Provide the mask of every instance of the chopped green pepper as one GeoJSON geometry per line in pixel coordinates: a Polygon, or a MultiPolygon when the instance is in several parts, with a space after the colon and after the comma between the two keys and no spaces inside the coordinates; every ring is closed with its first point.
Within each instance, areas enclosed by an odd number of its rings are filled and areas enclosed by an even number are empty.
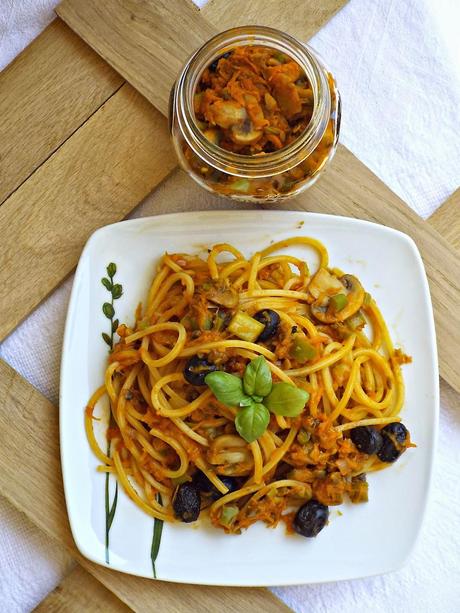
{"type": "Polygon", "coordinates": [[[299,363],[303,363],[314,358],[316,355],[316,350],[312,344],[302,335],[295,335],[290,350],[290,356],[299,362],[299,363]]]}
{"type": "Polygon", "coordinates": [[[347,295],[339,293],[331,297],[330,303],[332,307],[336,312],[340,311],[346,307],[348,301],[347,299],[347,295]]]}
{"type": "Polygon", "coordinates": [[[233,334],[242,340],[250,342],[255,342],[265,327],[263,324],[247,314],[246,312],[238,311],[233,317],[227,329],[233,334]]]}
{"type": "Polygon", "coordinates": [[[278,191],[281,193],[288,193],[294,185],[296,185],[298,181],[295,179],[291,179],[293,180],[286,179],[283,184],[279,187],[278,191]]]}
{"type": "Polygon", "coordinates": [[[239,508],[236,506],[228,506],[224,505],[222,509],[221,515],[219,521],[220,524],[227,526],[231,524],[239,512],[239,508]]]}
{"type": "Polygon", "coordinates": [[[250,183],[248,179],[239,179],[234,182],[231,186],[234,191],[236,191],[244,193],[248,193],[250,189],[250,183]]]}
{"type": "Polygon", "coordinates": [[[281,134],[281,130],[275,127],[267,126],[269,127],[264,128],[264,132],[269,134],[273,134],[277,135],[281,134]]]}

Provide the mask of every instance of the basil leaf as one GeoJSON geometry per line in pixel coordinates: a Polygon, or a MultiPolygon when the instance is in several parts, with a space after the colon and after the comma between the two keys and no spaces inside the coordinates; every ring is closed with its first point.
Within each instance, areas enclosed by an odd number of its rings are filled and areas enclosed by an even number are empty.
{"type": "Polygon", "coordinates": [[[241,437],[245,439],[249,443],[253,442],[261,436],[265,431],[269,423],[270,417],[269,411],[267,409],[263,404],[255,403],[240,410],[237,415],[235,421],[236,428],[241,437]]]}
{"type": "Polygon", "coordinates": [[[264,399],[264,403],[269,410],[276,415],[292,417],[300,414],[304,408],[309,398],[309,393],[306,391],[286,382],[280,382],[273,385],[271,393],[264,399]]]}
{"type": "Polygon", "coordinates": [[[266,360],[263,356],[259,356],[251,361],[247,366],[244,373],[243,382],[245,393],[251,396],[255,395],[263,398],[270,393],[272,386],[272,379],[271,372],[266,360]]]}
{"type": "Polygon", "coordinates": [[[246,396],[239,402],[239,406],[242,407],[250,406],[254,401],[251,397],[247,396],[246,396]]]}
{"type": "Polygon", "coordinates": [[[246,396],[243,390],[243,384],[242,379],[234,375],[220,371],[214,371],[205,376],[205,382],[211,389],[218,400],[228,406],[238,406],[242,401],[246,402],[246,396]]]}

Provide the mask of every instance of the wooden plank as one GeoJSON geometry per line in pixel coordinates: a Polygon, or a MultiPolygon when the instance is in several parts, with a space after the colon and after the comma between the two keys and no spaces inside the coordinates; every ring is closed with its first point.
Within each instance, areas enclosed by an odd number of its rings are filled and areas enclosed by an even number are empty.
{"type": "Polygon", "coordinates": [[[74,544],[68,523],[60,470],[58,414],[57,409],[8,365],[0,359],[0,491],[12,504],[50,537],[63,545],[80,564],[123,602],[135,611],[149,612],[167,611],[173,613],[187,613],[191,610],[245,612],[252,608],[270,613],[286,612],[290,610],[266,589],[244,589],[173,584],[134,577],[108,569],[88,561],[79,553],[74,544]]]}
{"type": "Polygon", "coordinates": [[[126,84],[94,115],[0,207],[0,235],[3,241],[0,256],[0,286],[4,289],[0,293],[0,340],[6,336],[76,265],[82,246],[93,231],[101,226],[121,219],[174,168],[176,161],[170,145],[166,121],[133,87],[126,84]]]}
{"type": "Polygon", "coordinates": [[[0,204],[92,114],[122,85],[123,79],[71,30],[61,20],[56,20],[0,74],[0,204]]]}
{"type": "Polygon", "coordinates": [[[76,566],[54,590],[34,609],[34,613],[127,613],[132,610],[123,603],[112,593],[80,566],[76,566]]]}
{"type": "Polygon", "coordinates": [[[211,0],[201,11],[210,22],[220,29],[251,24],[268,26],[287,31],[305,42],[312,36],[346,4],[349,0],[323,0],[316,2],[301,0],[265,1],[246,2],[244,8],[241,2],[216,0],[211,0]]]}
{"type": "Polygon", "coordinates": [[[428,220],[431,225],[447,240],[458,250],[460,251],[460,189],[458,189],[428,220]]]}
{"type": "Polygon", "coordinates": [[[120,0],[106,0],[102,3],[95,0],[75,0],[61,3],[56,9],[59,16],[65,21],[107,61],[163,113],[167,115],[170,90],[187,57],[207,40],[215,34],[215,29],[200,16],[198,8],[189,0],[155,0],[155,2],[131,3],[120,0]]]}

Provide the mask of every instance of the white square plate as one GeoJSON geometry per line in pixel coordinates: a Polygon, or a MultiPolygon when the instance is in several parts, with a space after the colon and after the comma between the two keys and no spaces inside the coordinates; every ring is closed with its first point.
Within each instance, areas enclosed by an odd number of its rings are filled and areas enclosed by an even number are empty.
{"type": "MultiPolygon", "coordinates": [[[[81,553],[93,561],[106,566],[104,493],[105,476],[95,471],[98,463],[87,442],[84,427],[84,409],[92,392],[102,384],[108,350],[100,335],[110,323],[100,309],[109,294],[100,282],[110,261],[117,264],[116,282],[123,285],[123,295],[116,303],[116,317],[122,322],[132,322],[135,306],[144,299],[157,262],[163,252],[204,252],[207,246],[223,241],[232,243],[247,256],[272,241],[295,235],[311,236],[323,241],[329,251],[331,264],[359,277],[365,288],[375,297],[389,326],[394,341],[413,357],[413,363],[403,368],[407,394],[402,417],[418,447],[407,451],[394,467],[369,475],[369,503],[331,507],[330,523],[315,540],[285,535],[284,526],[273,530],[260,523],[238,536],[227,535],[203,522],[198,529],[182,524],[165,524],[155,568],[158,579],[189,583],[250,586],[296,584],[348,579],[383,573],[399,568],[413,549],[427,501],[438,419],[438,370],[432,309],[427,281],[420,254],[410,237],[389,228],[354,219],[286,211],[239,211],[197,212],[140,219],[107,226],[95,232],[86,245],[76,273],[66,324],[61,377],[60,427],[62,464],[67,506],[74,539],[81,553]]],[[[151,555],[153,520],[136,507],[120,489],[116,511],[110,533],[109,558],[112,569],[153,578],[151,555]]],[[[306,249],[291,247],[290,253],[305,258],[306,249]]],[[[109,493],[113,497],[113,477],[109,493]]],[[[315,265],[313,253],[308,262],[315,265]]]]}

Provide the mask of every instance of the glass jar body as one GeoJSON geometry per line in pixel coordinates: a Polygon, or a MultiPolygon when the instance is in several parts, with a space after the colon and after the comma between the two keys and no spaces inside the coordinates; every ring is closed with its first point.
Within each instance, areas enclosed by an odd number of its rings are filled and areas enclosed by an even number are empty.
{"type": "Polygon", "coordinates": [[[193,55],[184,67],[171,93],[170,116],[171,135],[178,159],[182,167],[196,182],[209,191],[242,201],[265,202],[283,200],[298,194],[312,185],[330,162],[336,150],[340,128],[340,96],[333,76],[310,48],[286,34],[270,28],[258,27],[234,28],[219,35],[207,43],[193,55]],[[202,133],[195,115],[193,99],[198,81],[204,69],[225,53],[235,47],[249,44],[271,47],[293,58],[305,72],[311,85],[313,101],[313,115],[305,131],[292,143],[276,152],[249,156],[226,151],[207,139],[202,133]]]}

